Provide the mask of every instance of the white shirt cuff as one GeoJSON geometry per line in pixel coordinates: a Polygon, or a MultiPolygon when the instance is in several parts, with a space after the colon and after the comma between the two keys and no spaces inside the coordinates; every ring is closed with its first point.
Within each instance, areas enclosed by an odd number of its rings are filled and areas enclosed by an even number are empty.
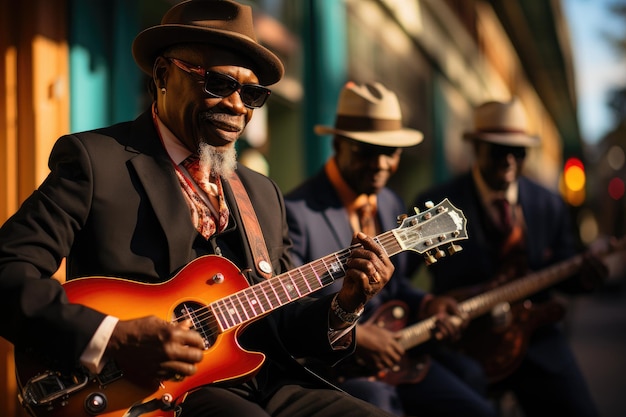
{"type": "Polygon", "coordinates": [[[115,327],[119,320],[118,318],[111,316],[107,316],[101,323],[80,358],[81,364],[87,368],[91,373],[97,374],[102,370],[105,364],[102,359],[108,343],[115,327]]]}

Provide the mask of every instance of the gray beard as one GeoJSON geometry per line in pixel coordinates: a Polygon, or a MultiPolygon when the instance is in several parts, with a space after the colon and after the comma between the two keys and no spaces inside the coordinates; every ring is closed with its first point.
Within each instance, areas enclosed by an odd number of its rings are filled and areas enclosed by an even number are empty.
{"type": "Polygon", "coordinates": [[[236,168],[237,160],[237,154],[234,146],[224,149],[218,149],[205,143],[200,143],[199,150],[200,166],[201,170],[207,178],[212,173],[217,176],[228,178],[233,174],[236,168]]]}

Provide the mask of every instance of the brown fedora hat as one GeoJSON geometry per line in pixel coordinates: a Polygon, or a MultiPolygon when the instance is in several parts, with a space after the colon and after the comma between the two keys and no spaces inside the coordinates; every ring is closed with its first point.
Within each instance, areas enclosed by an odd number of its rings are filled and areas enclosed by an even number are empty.
{"type": "Polygon", "coordinates": [[[528,124],[526,114],[521,103],[517,98],[514,98],[508,102],[494,101],[485,102],[474,109],[474,131],[465,133],[463,137],[470,140],[480,140],[493,143],[510,146],[532,147],[540,144],[539,137],[528,134],[528,124]]]}
{"type": "Polygon", "coordinates": [[[138,65],[145,73],[152,75],[153,66],[156,59],[165,49],[176,44],[196,43],[211,44],[241,51],[251,60],[254,66],[253,70],[259,79],[259,83],[263,85],[270,85],[279,81],[285,72],[281,60],[269,50],[258,43],[255,34],[251,7],[228,0],[188,0],[174,5],[163,17],[160,25],[151,27],[138,34],[133,43],[132,50],[134,59],[138,65]]]}
{"type": "Polygon", "coordinates": [[[341,91],[338,103],[334,127],[317,125],[313,128],[317,135],[336,134],[363,142],[381,146],[398,147],[406,147],[419,144],[423,138],[423,134],[416,130],[403,127],[400,105],[396,95],[380,83],[376,82],[359,85],[353,82],[348,82],[341,91]]]}

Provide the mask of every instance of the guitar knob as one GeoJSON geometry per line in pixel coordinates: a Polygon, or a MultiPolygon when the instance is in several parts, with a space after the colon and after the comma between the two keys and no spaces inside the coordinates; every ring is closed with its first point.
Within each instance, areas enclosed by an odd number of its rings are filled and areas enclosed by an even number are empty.
{"type": "Polygon", "coordinates": [[[450,244],[447,249],[449,254],[452,255],[461,251],[462,249],[462,247],[458,245],[452,244],[450,244]]]}
{"type": "Polygon", "coordinates": [[[425,202],[425,207],[428,209],[430,209],[434,207],[434,205],[433,201],[429,201],[425,202]]]}
{"type": "Polygon", "coordinates": [[[165,393],[161,398],[161,401],[165,408],[170,407],[172,404],[173,400],[173,396],[169,393],[165,393]]]}
{"type": "Polygon", "coordinates": [[[442,250],[438,248],[434,250],[435,252],[434,256],[435,256],[436,259],[440,259],[446,256],[445,252],[442,250]]]}
{"type": "Polygon", "coordinates": [[[217,284],[219,284],[223,283],[225,278],[223,274],[221,273],[217,273],[212,277],[212,281],[217,284]]]}
{"type": "Polygon", "coordinates": [[[402,222],[409,216],[406,214],[400,214],[402,215],[398,215],[396,221],[397,219],[397,224],[402,224],[402,222]]]}
{"type": "Polygon", "coordinates": [[[90,415],[96,415],[104,412],[107,407],[107,397],[103,394],[98,392],[94,392],[89,394],[85,399],[84,404],[85,411],[90,415]]]}

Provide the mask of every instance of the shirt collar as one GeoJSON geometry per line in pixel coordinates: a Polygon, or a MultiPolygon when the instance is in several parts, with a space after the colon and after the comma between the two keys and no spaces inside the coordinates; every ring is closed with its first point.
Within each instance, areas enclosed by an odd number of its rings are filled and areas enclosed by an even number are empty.
{"type": "Polygon", "coordinates": [[[175,165],[179,165],[183,161],[193,153],[186,147],[181,142],[169,129],[161,120],[155,110],[153,106],[153,110],[163,145],[175,165]]]}

